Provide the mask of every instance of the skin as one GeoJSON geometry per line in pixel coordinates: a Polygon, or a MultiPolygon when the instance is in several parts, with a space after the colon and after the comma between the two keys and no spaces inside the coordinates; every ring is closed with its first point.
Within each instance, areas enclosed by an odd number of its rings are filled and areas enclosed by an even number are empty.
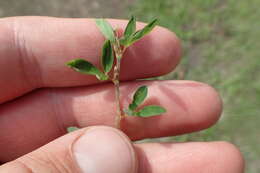
{"type": "MultiPolygon", "coordinates": [[[[28,164],[33,166],[42,171],[48,169],[45,164],[38,166],[27,159],[26,154],[32,152],[29,156],[38,162],[48,163],[47,154],[56,155],[61,155],[68,150],[71,142],[83,133],[83,130],[58,138],[66,133],[66,128],[70,126],[89,127],[95,125],[114,126],[115,109],[112,83],[101,83],[92,76],[76,73],[64,65],[67,61],[76,58],[84,58],[98,66],[101,47],[104,39],[92,19],[65,19],[45,17],[14,17],[0,19],[0,87],[0,128],[0,162],[7,164],[0,166],[0,170],[22,170],[26,173],[30,171],[28,164]]],[[[144,119],[135,117],[127,117],[122,123],[122,131],[132,140],[182,134],[207,128],[216,123],[220,116],[222,109],[222,103],[218,94],[213,88],[206,84],[193,81],[133,81],[134,79],[158,76],[172,71],[180,61],[181,51],[180,41],[173,33],[161,27],[156,27],[151,33],[128,49],[125,54],[122,64],[121,80],[122,108],[130,102],[133,91],[139,86],[144,84],[149,86],[149,97],[145,104],[159,104],[166,108],[168,112],[163,115],[144,119]]],[[[214,173],[242,173],[244,169],[244,161],[238,149],[231,144],[224,142],[200,142],[196,143],[174,143],[162,144],[158,143],[142,144],[135,144],[134,149],[139,161],[138,173],[205,172],[212,169],[209,165],[214,165],[214,173]],[[184,157],[188,150],[190,157],[184,157]],[[179,164],[171,164],[175,161],[179,164]]],[[[57,167],[67,165],[73,173],[76,169],[70,159],[61,158],[52,161],[57,167]]],[[[108,21],[116,28],[125,28],[127,21],[112,19],[108,21]]],[[[142,28],[143,24],[139,23],[137,28],[142,28]]]]}

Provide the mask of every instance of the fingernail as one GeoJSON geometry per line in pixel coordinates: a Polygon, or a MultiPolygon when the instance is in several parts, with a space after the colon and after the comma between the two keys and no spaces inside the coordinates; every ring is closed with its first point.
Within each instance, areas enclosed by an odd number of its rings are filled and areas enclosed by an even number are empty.
{"type": "Polygon", "coordinates": [[[87,130],[84,135],[83,135],[74,143],[73,148],[73,152],[75,159],[83,173],[135,173],[136,167],[136,161],[134,151],[130,142],[121,132],[113,128],[107,127],[93,127],[87,130]]]}

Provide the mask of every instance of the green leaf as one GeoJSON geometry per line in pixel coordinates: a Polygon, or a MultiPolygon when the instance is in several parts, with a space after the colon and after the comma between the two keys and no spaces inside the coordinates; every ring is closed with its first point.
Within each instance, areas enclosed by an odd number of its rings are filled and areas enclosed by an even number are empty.
{"type": "Polygon", "coordinates": [[[79,72],[83,74],[95,75],[99,80],[107,80],[108,78],[108,76],[103,73],[97,68],[94,65],[87,61],[83,59],[75,59],[73,60],[68,62],[67,65],[68,66],[75,70],[75,71],[79,72]]]}
{"type": "Polygon", "coordinates": [[[133,111],[139,106],[135,103],[133,101],[130,105],[129,103],[129,108],[128,106],[129,110],[133,111]]]}
{"type": "Polygon", "coordinates": [[[156,25],[158,20],[156,19],[154,20],[144,27],[143,29],[136,32],[135,33],[133,36],[132,40],[130,41],[133,42],[137,41],[139,40],[146,35],[149,34],[156,25]]]}
{"type": "Polygon", "coordinates": [[[119,39],[120,43],[120,45],[122,45],[126,47],[130,46],[130,44],[127,44],[130,42],[131,38],[132,37],[125,38],[127,37],[123,37],[119,39]]]}
{"type": "Polygon", "coordinates": [[[137,31],[132,35],[128,39],[124,38],[120,41],[120,45],[121,44],[127,47],[131,45],[142,38],[146,35],[149,34],[156,25],[158,20],[156,19],[154,20],[148,24],[142,29],[138,31],[137,31]]]}
{"type": "Polygon", "coordinates": [[[110,40],[106,40],[103,46],[102,53],[101,62],[105,73],[107,74],[112,68],[114,62],[114,58],[112,45],[110,40]]]}
{"type": "Polygon", "coordinates": [[[75,131],[79,129],[78,127],[68,127],[67,130],[68,133],[75,131]]]}
{"type": "Polygon", "coordinates": [[[147,117],[152,116],[159,115],[166,112],[166,109],[162,107],[155,105],[150,105],[148,106],[147,106],[142,109],[135,114],[138,116],[143,117],[147,117]]]}
{"type": "Polygon", "coordinates": [[[138,88],[135,93],[133,97],[133,101],[132,102],[129,106],[129,109],[133,111],[144,101],[147,96],[148,90],[147,86],[142,86],[138,88]]]}
{"type": "Polygon", "coordinates": [[[112,42],[115,42],[115,37],[114,32],[112,27],[106,20],[102,19],[96,19],[96,24],[102,33],[106,38],[112,42]]]}
{"type": "Polygon", "coordinates": [[[136,18],[133,16],[132,16],[128,23],[124,33],[124,37],[127,38],[133,34],[136,30],[136,18]]]}

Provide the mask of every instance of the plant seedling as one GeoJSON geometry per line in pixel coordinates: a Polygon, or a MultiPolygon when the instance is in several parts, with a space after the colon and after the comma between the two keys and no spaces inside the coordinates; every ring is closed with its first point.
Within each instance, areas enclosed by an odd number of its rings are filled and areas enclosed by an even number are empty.
{"type": "Polygon", "coordinates": [[[89,75],[94,75],[98,80],[103,81],[109,80],[113,82],[115,90],[115,98],[117,113],[115,123],[116,127],[120,129],[120,122],[125,116],[129,116],[148,117],[162,114],[166,112],[166,109],[160,106],[156,105],[150,105],[140,108],[140,107],[146,98],[148,93],[148,89],[147,86],[142,86],[138,88],[134,94],[132,102],[129,104],[128,108],[121,110],[120,103],[120,79],[119,81],[120,73],[120,68],[121,60],[126,49],[142,38],[146,35],[150,33],[157,23],[157,19],[153,20],[142,29],[136,31],[136,17],[132,16],[127,25],[122,37],[119,37],[117,33],[107,21],[103,19],[96,19],[96,24],[100,31],[106,39],[103,44],[101,57],[100,62],[103,69],[99,69],[90,62],[83,59],[76,59],[69,61],[66,65],[78,72],[89,75]]]}

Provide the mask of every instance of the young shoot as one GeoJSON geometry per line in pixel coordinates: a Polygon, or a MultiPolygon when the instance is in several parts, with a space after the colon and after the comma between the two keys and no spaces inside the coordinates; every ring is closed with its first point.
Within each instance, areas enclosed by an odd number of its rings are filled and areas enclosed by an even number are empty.
{"type": "Polygon", "coordinates": [[[98,80],[103,81],[110,80],[114,85],[115,98],[116,110],[116,115],[115,126],[120,129],[120,124],[121,120],[127,116],[149,117],[162,114],[166,112],[166,109],[160,106],[156,105],[150,105],[140,108],[140,107],[145,100],[147,96],[148,92],[148,86],[143,86],[139,87],[134,94],[132,101],[127,108],[121,109],[120,96],[120,82],[121,60],[127,48],[142,38],[146,35],[150,33],[157,23],[157,19],[153,20],[142,29],[140,30],[136,30],[136,17],[132,16],[127,25],[122,37],[119,37],[116,30],[114,30],[110,24],[104,19],[96,19],[96,24],[100,31],[104,36],[106,40],[104,41],[102,49],[102,53],[100,59],[100,63],[103,69],[99,69],[90,62],[84,59],[75,59],[70,61],[66,63],[67,66],[80,73],[88,75],[94,75],[98,80]]]}

